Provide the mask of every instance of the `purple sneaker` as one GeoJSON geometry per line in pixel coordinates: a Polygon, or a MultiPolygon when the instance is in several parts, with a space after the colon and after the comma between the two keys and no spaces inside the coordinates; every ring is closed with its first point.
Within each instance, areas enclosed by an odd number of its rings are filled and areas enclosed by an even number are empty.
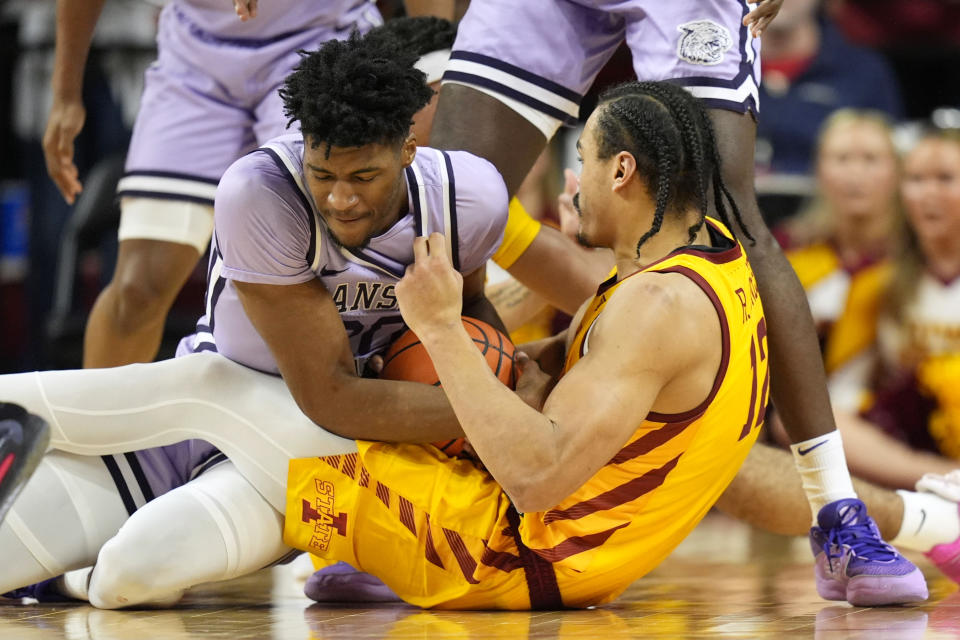
{"type": "Polygon", "coordinates": [[[867,513],[864,503],[857,499],[843,499],[827,504],[818,513],[818,526],[812,527],[810,533],[811,548],[815,557],[815,571],[817,591],[826,600],[846,600],[854,606],[882,606],[926,601],[928,594],[925,578],[914,565],[883,540],[874,522],[867,513]]]}
{"type": "Polygon", "coordinates": [[[0,402],[0,522],[41,460],[49,441],[49,427],[43,419],[29,413],[23,408],[15,404],[0,402]]]}
{"type": "Polygon", "coordinates": [[[306,582],[304,588],[305,595],[314,601],[326,603],[355,603],[398,602],[402,601],[381,581],[372,575],[358,571],[346,563],[340,562],[316,571],[306,582]]]}

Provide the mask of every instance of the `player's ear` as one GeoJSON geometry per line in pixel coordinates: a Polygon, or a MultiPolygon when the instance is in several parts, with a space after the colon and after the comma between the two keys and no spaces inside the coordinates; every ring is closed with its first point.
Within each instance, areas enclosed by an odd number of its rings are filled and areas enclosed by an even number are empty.
{"type": "Polygon", "coordinates": [[[404,141],[401,148],[401,162],[403,167],[409,166],[414,160],[417,150],[417,142],[415,133],[411,130],[407,137],[404,141]]]}
{"type": "Polygon", "coordinates": [[[615,158],[614,166],[615,172],[613,182],[613,190],[618,191],[630,184],[637,174],[637,165],[635,157],[627,151],[621,151],[615,158]]]}

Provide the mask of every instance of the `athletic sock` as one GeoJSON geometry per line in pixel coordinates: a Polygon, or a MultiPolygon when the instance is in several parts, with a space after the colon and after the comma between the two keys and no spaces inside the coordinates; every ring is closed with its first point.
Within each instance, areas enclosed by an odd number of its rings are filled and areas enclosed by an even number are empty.
{"type": "Polygon", "coordinates": [[[936,545],[953,542],[960,538],[960,515],[957,504],[930,493],[897,490],[902,499],[904,508],[901,527],[891,544],[913,550],[928,552],[936,545]]]}
{"type": "Polygon", "coordinates": [[[856,497],[845,459],[840,432],[835,430],[827,434],[791,445],[791,449],[797,469],[801,476],[803,487],[812,510],[813,524],[817,524],[817,515],[822,507],[837,500],[856,497]]]}

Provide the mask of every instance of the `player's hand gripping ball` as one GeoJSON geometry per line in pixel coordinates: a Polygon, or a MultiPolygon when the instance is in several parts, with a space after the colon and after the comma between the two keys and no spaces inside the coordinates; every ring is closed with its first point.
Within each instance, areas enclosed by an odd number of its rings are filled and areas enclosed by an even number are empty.
{"type": "MultiPolygon", "coordinates": [[[[379,377],[384,379],[411,381],[440,386],[440,382],[427,350],[413,331],[408,330],[391,345],[383,357],[383,366],[379,377]]],[[[487,323],[463,316],[462,320],[464,327],[476,346],[485,357],[488,365],[501,382],[511,389],[515,388],[517,373],[515,366],[515,348],[509,338],[487,323]]],[[[464,447],[464,438],[458,438],[434,443],[432,444],[448,455],[455,456],[462,454],[464,447]]]]}

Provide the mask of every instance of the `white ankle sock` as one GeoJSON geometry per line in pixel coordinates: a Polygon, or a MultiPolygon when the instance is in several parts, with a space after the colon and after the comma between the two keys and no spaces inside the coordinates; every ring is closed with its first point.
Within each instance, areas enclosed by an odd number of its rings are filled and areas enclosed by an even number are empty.
{"type": "Polygon", "coordinates": [[[889,542],[894,545],[917,551],[927,552],[936,545],[955,541],[960,535],[960,516],[957,504],[930,493],[897,490],[903,501],[904,511],[900,530],[894,539],[889,542]]]}
{"type": "Polygon", "coordinates": [[[843,451],[842,441],[839,432],[835,430],[827,434],[791,445],[791,449],[797,469],[801,476],[803,487],[811,507],[813,523],[816,524],[817,515],[822,507],[831,502],[842,499],[858,497],[853,488],[843,451]]]}

